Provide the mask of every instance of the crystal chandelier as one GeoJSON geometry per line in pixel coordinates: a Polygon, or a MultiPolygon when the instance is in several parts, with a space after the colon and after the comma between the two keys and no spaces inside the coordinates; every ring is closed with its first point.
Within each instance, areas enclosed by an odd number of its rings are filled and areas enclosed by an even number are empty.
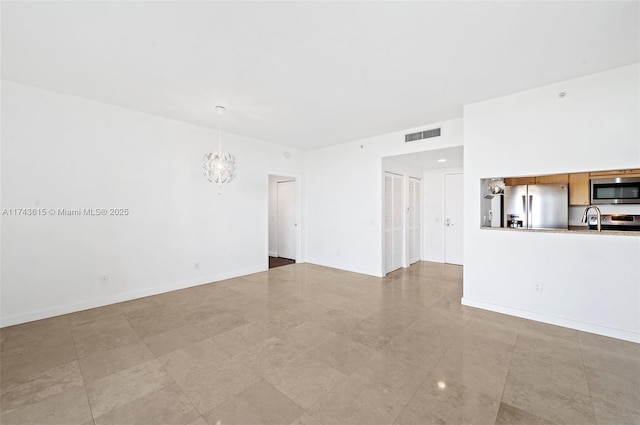
{"type": "Polygon", "coordinates": [[[217,152],[210,152],[205,154],[203,160],[204,176],[211,182],[219,184],[219,195],[222,184],[231,182],[235,176],[235,158],[233,154],[229,153],[223,153],[221,147],[221,131],[220,118],[224,113],[226,109],[222,106],[216,106],[216,112],[218,116],[219,142],[217,152]]]}

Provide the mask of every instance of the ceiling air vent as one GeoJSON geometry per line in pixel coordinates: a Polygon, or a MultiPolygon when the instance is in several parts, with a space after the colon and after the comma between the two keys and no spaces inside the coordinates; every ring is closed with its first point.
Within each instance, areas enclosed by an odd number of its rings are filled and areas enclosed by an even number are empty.
{"type": "Polygon", "coordinates": [[[438,137],[441,135],[441,128],[432,129],[418,132],[405,135],[405,143],[429,138],[438,137]]]}
{"type": "Polygon", "coordinates": [[[439,137],[441,134],[441,128],[434,128],[436,129],[426,130],[422,132],[422,137],[423,139],[435,137],[439,137]]]}
{"type": "Polygon", "coordinates": [[[417,133],[406,134],[405,137],[405,142],[410,142],[418,140],[421,140],[423,137],[423,132],[415,132],[417,133]]]}

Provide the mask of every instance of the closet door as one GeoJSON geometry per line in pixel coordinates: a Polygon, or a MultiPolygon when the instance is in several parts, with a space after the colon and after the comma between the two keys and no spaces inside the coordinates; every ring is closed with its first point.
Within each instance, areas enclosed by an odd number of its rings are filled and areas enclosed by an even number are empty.
{"type": "Polygon", "coordinates": [[[385,234],[385,272],[388,273],[402,267],[403,251],[403,177],[392,173],[385,172],[384,179],[384,212],[385,234]]]}
{"type": "Polygon", "coordinates": [[[409,265],[421,260],[421,235],[422,231],[421,226],[421,181],[416,178],[410,177],[408,181],[408,193],[407,200],[408,204],[407,209],[407,249],[408,255],[407,262],[409,265]]]}

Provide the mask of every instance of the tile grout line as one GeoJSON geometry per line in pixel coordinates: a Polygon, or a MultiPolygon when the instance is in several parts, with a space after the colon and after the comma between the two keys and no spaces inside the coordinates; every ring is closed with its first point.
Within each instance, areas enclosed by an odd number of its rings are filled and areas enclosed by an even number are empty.
{"type": "MultiPolygon", "coordinates": [[[[200,412],[200,411],[187,394],[182,386],[171,374],[158,358],[185,348],[185,346],[179,348],[163,354],[162,356],[158,356],[152,351],[151,350],[143,338],[139,338],[142,342],[147,348],[151,354],[158,363],[160,366],[171,379],[176,386],[180,389],[180,391],[189,402],[189,403],[193,408],[200,418],[207,423],[209,422],[204,418],[204,413],[200,412]]],[[[196,344],[200,342],[205,341],[208,339],[212,341],[213,342],[222,350],[226,353],[230,355],[232,354],[227,351],[226,349],[219,344],[214,341],[213,340],[213,338],[206,334],[204,334],[208,336],[207,337],[199,341],[193,342],[191,344],[187,344],[186,347],[196,344]]],[[[133,326],[132,327],[130,322],[128,326],[131,326],[138,337],[140,337],[140,336],[133,326]]],[[[162,387],[163,388],[168,387],[168,386],[173,384],[168,384],[162,387]]],[[[189,325],[194,326],[194,324],[188,321],[189,325]]],[[[197,374],[198,369],[192,372],[197,374]]],[[[180,317],[182,317],[179,313],[175,313],[180,317]]],[[[221,362],[225,360],[222,360],[214,364],[216,364],[221,362]]],[[[129,319],[125,316],[125,320],[126,318],[129,323],[129,319]]],[[[174,308],[172,310],[175,312],[174,308]]],[[[165,305],[164,302],[163,305],[165,305]]],[[[213,365],[208,365],[211,366],[213,365]]]]}
{"type": "Polygon", "coordinates": [[[78,368],[81,374],[82,382],[83,387],[89,408],[89,411],[91,415],[91,419],[94,425],[95,425],[95,417],[93,412],[93,408],[91,405],[91,401],[88,394],[89,394],[83,370],[81,366],[76,343],[76,339],[73,332],[71,328],[70,318],[68,314],[64,316],[66,316],[67,322],[73,343],[74,347],[74,350],[76,354],[76,360],[78,363],[78,368]]]}
{"type": "MultiPolygon", "coordinates": [[[[108,317],[120,315],[124,318],[128,325],[139,339],[139,342],[141,342],[153,357],[153,358],[162,368],[177,386],[178,385],[173,378],[166,370],[162,364],[157,358],[157,357],[150,349],[144,340],[132,325],[126,315],[119,309],[118,310],[119,312],[108,317]]],[[[106,411],[101,415],[99,417],[109,413],[118,409],[128,404],[136,401],[143,397],[143,396],[136,398],[131,399],[119,406],[113,408],[106,411]]],[[[81,367],[80,369],[83,376],[83,382],[85,386],[85,390],[91,411],[93,421],[94,425],[97,418],[94,416],[87,390],[83,372],[81,367]]],[[[140,363],[117,371],[98,379],[102,379],[130,368],[138,366],[140,363]]],[[[171,383],[158,387],[155,391],[168,387],[171,383]]],[[[118,348],[125,345],[119,345],[118,347],[112,348],[104,351],[107,352],[118,348]]],[[[74,348],[76,348],[76,355],[78,358],[79,363],[79,357],[77,354],[77,347],[75,347],[75,337],[74,339],[74,348]]],[[[143,310],[148,307],[138,309],[143,310]]],[[[191,400],[187,397],[187,398],[191,404],[191,400]]],[[[134,342],[130,344],[135,344],[138,342],[134,342]]],[[[178,386],[181,391],[183,390],[178,386]]],[[[73,338],[73,332],[72,335],[73,338]]]]}
{"type": "MultiPolygon", "coordinates": [[[[510,353],[509,364],[507,370],[507,372],[499,401],[498,410],[497,415],[499,414],[501,405],[502,405],[504,396],[505,389],[511,372],[511,366],[516,347],[520,333],[522,325],[522,320],[518,324],[518,328],[516,333],[516,337],[512,348],[510,353]]],[[[496,421],[493,423],[497,424],[498,418],[496,415],[496,421]]]]}
{"type": "Polygon", "coordinates": [[[584,355],[583,344],[579,334],[578,334],[576,330],[576,335],[578,342],[580,350],[580,354],[582,363],[582,371],[584,375],[585,379],[587,383],[587,387],[589,391],[589,398],[592,411],[595,422],[598,424],[599,422],[596,412],[592,393],[590,381],[587,375],[586,366],[584,362],[584,355]]]}
{"type": "MultiPolygon", "coordinates": [[[[183,388],[180,384],[174,377],[166,368],[155,354],[151,351],[142,338],[142,341],[149,350],[154,357],[154,358],[171,379],[176,386],[180,389],[180,391],[190,403],[194,409],[203,420],[208,423],[204,417],[204,413],[200,412],[200,410],[195,405],[193,401],[185,392],[183,388]]],[[[229,352],[207,335],[205,339],[188,344],[187,346],[193,345],[203,341],[210,340],[214,343],[226,353],[233,357],[229,352]]],[[[166,355],[185,348],[186,347],[182,347],[162,355],[166,355]]],[[[206,366],[209,367],[222,362],[225,360],[221,360],[216,363],[206,366]]],[[[195,373],[199,372],[199,370],[196,370],[186,376],[189,376],[195,373]]],[[[168,384],[161,388],[164,388],[172,384],[168,384]]],[[[191,322],[188,323],[193,326],[191,322]]]]}
{"type": "MultiPolygon", "coordinates": [[[[192,406],[197,413],[207,422],[204,418],[200,412],[193,403],[193,401],[189,398],[180,385],[175,379],[169,372],[156,355],[150,348],[144,340],[133,327],[126,316],[123,315],[136,334],[147,348],[152,355],[156,361],[165,372],[169,376],[173,382],[179,389],[181,393],[182,393],[192,406]]],[[[168,384],[158,389],[164,388],[172,384],[168,384]]],[[[168,352],[164,354],[169,354],[168,352]]]]}
{"type": "MultiPolygon", "coordinates": [[[[208,423],[204,418],[202,413],[196,407],[190,397],[187,396],[182,387],[169,372],[155,354],[151,352],[155,359],[168,376],[170,377],[174,384],[168,384],[158,389],[158,390],[169,386],[175,384],[176,386],[188,401],[198,415],[203,418],[204,421],[208,423]]],[[[173,350],[176,351],[178,350],[173,350]]]]}
{"type": "Polygon", "coordinates": [[[395,424],[397,420],[402,414],[406,409],[414,398],[419,390],[424,384],[427,380],[430,375],[440,362],[446,353],[453,344],[456,339],[454,337],[451,341],[443,351],[436,362],[434,362],[434,365],[424,378],[416,388],[416,389],[401,410],[397,416],[393,420],[392,424],[395,424]]]}

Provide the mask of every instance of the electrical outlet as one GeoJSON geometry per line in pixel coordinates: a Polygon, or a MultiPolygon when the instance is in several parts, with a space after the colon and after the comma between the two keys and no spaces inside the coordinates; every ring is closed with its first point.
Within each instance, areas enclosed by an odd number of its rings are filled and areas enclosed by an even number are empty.
{"type": "Polygon", "coordinates": [[[195,269],[199,269],[200,267],[200,262],[195,262],[194,265],[195,269]]]}
{"type": "Polygon", "coordinates": [[[100,276],[99,281],[100,285],[107,285],[109,283],[109,279],[108,276],[104,275],[105,276],[100,276]]]}
{"type": "Polygon", "coordinates": [[[539,282],[535,284],[535,289],[537,293],[542,293],[543,286],[541,282],[539,282]]]}

